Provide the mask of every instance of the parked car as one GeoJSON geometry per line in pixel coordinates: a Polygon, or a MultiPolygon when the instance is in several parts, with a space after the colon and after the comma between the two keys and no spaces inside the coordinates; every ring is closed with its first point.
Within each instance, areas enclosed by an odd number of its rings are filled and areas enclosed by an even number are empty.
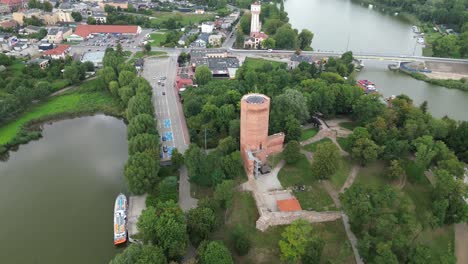
{"type": "Polygon", "coordinates": [[[164,136],[162,136],[162,141],[166,141],[168,139],[164,136]]]}
{"type": "Polygon", "coordinates": [[[163,152],[167,153],[168,151],[168,149],[166,145],[164,145],[163,148],[163,152]]]}

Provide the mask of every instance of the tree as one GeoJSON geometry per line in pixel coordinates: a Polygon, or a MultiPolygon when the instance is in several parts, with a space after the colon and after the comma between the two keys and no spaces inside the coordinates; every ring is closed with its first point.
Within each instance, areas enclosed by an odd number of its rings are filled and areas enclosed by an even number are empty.
{"type": "Polygon", "coordinates": [[[399,179],[401,177],[405,174],[405,172],[400,163],[398,160],[392,160],[390,164],[388,175],[388,179],[389,178],[393,180],[399,179]]]}
{"type": "Polygon", "coordinates": [[[225,175],[227,179],[235,179],[237,176],[242,175],[243,171],[243,167],[242,158],[240,152],[241,151],[235,151],[230,154],[223,157],[222,158],[222,167],[224,174],[225,175]]]}
{"type": "Polygon", "coordinates": [[[47,1],[44,1],[43,6],[43,10],[46,12],[51,12],[53,9],[53,7],[51,3],[47,1]]]}
{"type": "Polygon", "coordinates": [[[199,257],[199,264],[232,264],[234,263],[231,255],[229,251],[222,242],[212,241],[204,241],[198,249],[199,257]]]}
{"type": "Polygon", "coordinates": [[[151,101],[151,97],[148,96],[143,94],[139,94],[134,96],[129,100],[126,112],[127,119],[131,121],[134,117],[140,114],[147,114],[153,117],[154,115],[154,109],[151,101]]]}
{"type": "Polygon", "coordinates": [[[339,167],[340,161],[340,155],[339,151],[337,147],[334,143],[330,142],[326,142],[318,145],[317,150],[314,154],[314,159],[311,167],[312,173],[316,178],[323,179],[327,179],[337,171],[339,167]]]}
{"type": "Polygon", "coordinates": [[[357,160],[364,166],[370,162],[376,160],[378,156],[381,151],[381,149],[375,142],[370,139],[366,138],[365,138],[357,140],[357,141],[354,145],[351,151],[351,157],[356,160],[357,160]]]}
{"type": "Polygon", "coordinates": [[[297,41],[298,43],[297,37],[297,33],[292,29],[290,24],[285,24],[279,28],[276,33],[274,37],[276,41],[276,47],[280,49],[296,49],[298,46],[297,41]]]}
{"type": "Polygon", "coordinates": [[[110,261],[110,264],[142,264],[146,263],[159,264],[167,264],[166,256],[164,254],[161,248],[156,246],[148,245],[132,244],[126,248],[123,252],[116,255],[113,260],[110,261]]]}
{"type": "Polygon", "coordinates": [[[368,94],[369,95],[359,97],[357,101],[353,106],[353,115],[358,122],[362,124],[368,123],[378,116],[382,114],[385,108],[384,104],[381,101],[380,95],[368,94]]]}
{"type": "Polygon", "coordinates": [[[313,234],[313,230],[311,224],[305,220],[300,219],[294,221],[288,226],[285,229],[281,235],[281,240],[279,241],[280,253],[281,260],[285,262],[290,262],[292,263],[299,262],[305,253],[309,242],[313,234]]]}
{"type": "Polygon", "coordinates": [[[135,117],[131,119],[127,128],[128,133],[127,134],[127,138],[130,139],[134,137],[139,134],[150,134],[155,136],[153,137],[158,137],[158,134],[156,130],[156,122],[151,115],[147,114],[140,114],[135,116],[135,117]]]}
{"type": "Polygon", "coordinates": [[[306,100],[300,91],[295,90],[291,89],[286,89],[284,93],[273,98],[271,116],[273,125],[274,127],[274,131],[282,131],[288,119],[292,117],[296,118],[300,123],[304,123],[310,117],[306,100]]]}
{"type": "Polygon", "coordinates": [[[118,80],[121,87],[126,85],[130,85],[135,78],[136,78],[136,74],[133,72],[124,70],[125,71],[121,71],[119,74],[118,80]]]}
{"type": "Polygon", "coordinates": [[[80,82],[81,77],[79,68],[74,64],[73,65],[67,66],[64,69],[64,78],[70,80],[71,83],[76,84],[80,82]]]}
{"type": "Polygon", "coordinates": [[[71,14],[71,15],[75,22],[81,22],[83,18],[80,12],[75,12],[74,10],[71,14]]]}
{"type": "Polygon", "coordinates": [[[119,97],[124,104],[125,105],[127,105],[129,101],[135,94],[133,88],[127,85],[126,86],[122,86],[118,89],[118,93],[119,97]]]}
{"type": "Polygon", "coordinates": [[[171,160],[172,166],[174,169],[178,169],[182,166],[184,162],[184,158],[182,154],[179,152],[177,148],[174,148],[172,151],[171,160]]]}
{"type": "Polygon", "coordinates": [[[311,48],[312,40],[314,36],[314,34],[310,31],[306,29],[304,29],[299,33],[298,38],[299,48],[302,50],[310,50],[311,48]]]}
{"type": "Polygon", "coordinates": [[[159,162],[150,154],[146,152],[138,152],[131,156],[130,156],[125,166],[124,173],[131,192],[137,194],[142,194],[150,190],[154,186],[157,181],[157,174],[159,170],[159,162]]]}
{"type": "Polygon", "coordinates": [[[107,66],[100,70],[98,72],[98,76],[102,78],[105,84],[108,85],[112,81],[117,80],[117,77],[113,68],[109,66],[107,66]]]}
{"type": "Polygon", "coordinates": [[[131,155],[135,154],[139,152],[147,152],[150,154],[156,156],[154,157],[159,157],[159,143],[155,135],[151,134],[137,134],[136,136],[132,137],[129,141],[129,154],[131,155]]]}
{"type": "Polygon", "coordinates": [[[447,224],[448,225],[467,221],[468,217],[468,205],[463,198],[468,196],[468,191],[462,180],[454,178],[451,174],[444,170],[436,170],[435,173],[437,179],[435,187],[432,194],[433,198],[433,214],[436,218],[439,225],[447,224]]]}
{"type": "Polygon", "coordinates": [[[205,207],[198,207],[190,210],[187,214],[187,230],[189,235],[190,241],[194,244],[192,245],[199,246],[200,242],[208,238],[209,234],[214,230],[216,221],[216,217],[214,212],[210,209],[205,207]]]}
{"type": "Polygon", "coordinates": [[[158,203],[156,207],[151,206],[144,210],[138,220],[137,225],[138,229],[141,233],[142,237],[145,242],[150,242],[154,245],[159,246],[164,252],[168,259],[175,259],[184,254],[187,244],[186,224],[184,215],[177,203],[171,200],[163,203],[158,203]]]}
{"type": "Polygon", "coordinates": [[[235,181],[231,180],[226,180],[216,186],[213,197],[214,197],[214,199],[220,203],[221,207],[225,208],[229,208],[231,205],[234,194],[235,181]]]}
{"type": "Polygon", "coordinates": [[[268,49],[274,49],[276,46],[276,42],[274,38],[270,37],[268,38],[261,43],[263,44],[261,44],[263,48],[268,49]]]}
{"type": "Polygon", "coordinates": [[[290,115],[286,120],[285,129],[285,134],[286,139],[284,139],[288,142],[291,141],[295,141],[300,140],[301,135],[302,131],[300,121],[290,115]]]}
{"type": "Polygon", "coordinates": [[[437,39],[433,42],[433,47],[434,55],[440,57],[449,57],[454,56],[454,55],[457,51],[458,53],[457,36],[453,35],[446,35],[437,39]]]}
{"type": "Polygon", "coordinates": [[[288,142],[284,150],[283,151],[283,157],[288,164],[292,164],[298,161],[300,158],[302,154],[300,152],[300,143],[294,140],[288,142]]]}
{"type": "Polygon", "coordinates": [[[158,193],[157,200],[161,202],[166,202],[170,200],[177,202],[178,200],[178,181],[177,177],[173,176],[168,176],[163,179],[158,185],[158,193]]]}
{"type": "Polygon", "coordinates": [[[242,226],[241,225],[237,225],[231,232],[230,237],[231,243],[233,244],[236,251],[240,256],[246,255],[250,249],[251,243],[246,232],[242,226]]]}
{"type": "Polygon", "coordinates": [[[87,20],[87,24],[90,25],[95,25],[96,23],[96,21],[94,17],[90,16],[88,16],[87,20]]]}
{"type": "Polygon", "coordinates": [[[305,252],[302,256],[301,260],[303,264],[317,264],[321,263],[321,258],[323,249],[325,245],[325,242],[318,236],[313,236],[310,240],[306,245],[305,252]]]}
{"type": "Polygon", "coordinates": [[[195,77],[197,84],[202,85],[204,85],[208,83],[212,78],[212,74],[210,69],[205,65],[203,65],[196,68],[195,77]]]}
{"type": "MultiPolygon", "coordinates": [[[[245,13],[240,20],[239,25],[240,30],[241,30],[244,35],[246,35],[250,34],[251,20],[251,14],[249,13],[245,13]]],[[[238,35],[242,35],[243,34],[238,34],[238,35]]]]}
{"type": "Polygon", "coordinates": [[[150,53],[151,51],[151,45],[152,44],[148,43],[144,45],[144,53],[150,53]]]}
{"type": "Polygon", "coordinates": [[[437,153],[433,139],[431,136],[423,136],[414,140],[413,144],[416,149],[415,155],[416,157],[416,162],[421,168],[426,169],[427,169],[432,162],[432,160],[436,157],[437,153]]]}
{"type": "Polygon", "coordinates": [[[265,29],[265,33],[269,35],[273,35],[276,34],[277,29],[284,25],[284,22],[279,19],[269,19],[264,23],[263,28],[265,29]]]}

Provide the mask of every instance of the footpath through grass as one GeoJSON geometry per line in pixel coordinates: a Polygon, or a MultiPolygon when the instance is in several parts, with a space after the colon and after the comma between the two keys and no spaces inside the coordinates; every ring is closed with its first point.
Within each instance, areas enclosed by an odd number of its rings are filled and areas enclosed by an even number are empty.
{"type": "Polygon", "coordinates": [[[120,114],[123,111],[120,106],[118,100],[114,98],[106,92],[92,92],[80,93],[74,90],[74,92],[55,97],[47,101],[34,106],[15,120],[1,127],[0,128],[0,145],[3,145],[9,142],[19,133],[23,126],[30,121],[37,119],[41,119],[48,116],[70,113],[70,114],[83,112],[82,113],[100,112],[120,114]]]}
{"type": "Polygon", "coordinates": [[[331,142],[333,141],[329,138],[324,138],[320,140],[310,144],[304,146],[304,149],[310,152],[315,152],[317,149],[318,145],[319,145],[326,142],[331,142]]]}
{"type": "Polygon", "coordinates": [[[211,21],[215,19],[215,15],[211,14],[197,14],[191,13],[171,12],[153,12],[153,19],[151,19],[151,26],[154,28],[165,28],[165,22],[172,18],[181,25],[179,26],[184,27],[195,24],[199,24],[205,21],[211,21]]]}

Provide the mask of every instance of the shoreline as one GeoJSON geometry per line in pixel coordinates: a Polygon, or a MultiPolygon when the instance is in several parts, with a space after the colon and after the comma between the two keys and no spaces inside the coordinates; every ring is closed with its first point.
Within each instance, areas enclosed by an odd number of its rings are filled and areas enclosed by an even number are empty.
{"type": "Polygon", "coordinates": [[[89,117],[101,114],[119,119],[123,121],[126,125],[128,123],[125,117],[121,114],[110,111],[100,110],[95,111],[82,111],[66,112],[44,116],[39,118],[33,119],[24,124],[12,140],[7,143],[0,146],[0,162],[7,161],[9,157],[9,152],[18,150],[20,145],[28,144],[30,142],[42,138],[43,126],[47,123],[52,123],[84,117],[89,117]]]}

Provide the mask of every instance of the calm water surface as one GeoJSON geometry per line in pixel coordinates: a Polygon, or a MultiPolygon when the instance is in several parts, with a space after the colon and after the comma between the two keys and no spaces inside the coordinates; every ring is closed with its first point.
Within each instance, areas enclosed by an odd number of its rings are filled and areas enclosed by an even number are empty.
{"type": "Polygon", "coordinates": [[[2,215],[0,222],[0,263],[106,263],[119,251],[113,245],[112,225],[114,200],[118,193],[124,191],[123,167],[128,155],[127,150],[126,127],[123,121],[103,115],[97,115],[57,122],[51,125],[45,125],[42,139],[21,146],[17,152],[11,152],[8,162],[0,162],[0,211],[2,215]]]}

